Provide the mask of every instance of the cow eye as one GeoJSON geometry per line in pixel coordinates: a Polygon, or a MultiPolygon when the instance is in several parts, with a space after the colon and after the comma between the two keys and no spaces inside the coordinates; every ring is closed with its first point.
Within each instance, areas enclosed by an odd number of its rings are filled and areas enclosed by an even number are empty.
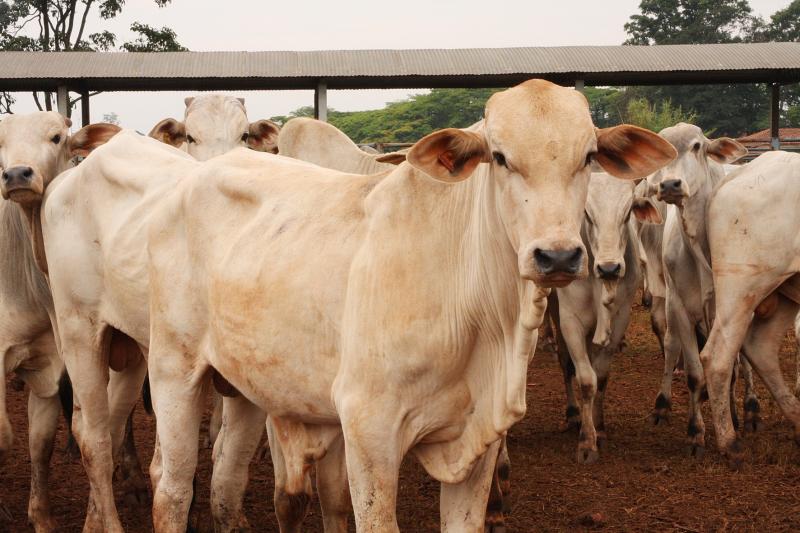
{"type": "Polygon", "coordinates": [[[692,147],[692,151],[694,152],[698,152],[701,146],[699,142],[696,142],[692,147]]]}
{"type": "Polygon", "coordinates": [[[190,135],[187,135],[186,139],[187,141],[187,143],[194,143],[196,142],[194,138],[190,135]]]}
{"type": "Polygon", "coordinates": [[[595,157],[597,153],[598,152],[589,152],[586,157],[585,162],[585,166],[590,166],[595,157]]]}
{"type": "Polygon", "coordinates": [[[61,140],[61,136],[58,134],[56,134],[50,139],[53,144],[59,144],[61,140]]]}
{"type": "Polygon", "coordinates": [[[241,139],[242,142],[247,142],[247,141],[249,137],[249,133],[247,132],[246,132],[242,134],[241,139]]]}
{"type": "Polygon", "coordinates": [[[507,168],[507,164],[505,156],[500,152],[493,152],[493,158],[494,160],[497,164],[507,168]]]}

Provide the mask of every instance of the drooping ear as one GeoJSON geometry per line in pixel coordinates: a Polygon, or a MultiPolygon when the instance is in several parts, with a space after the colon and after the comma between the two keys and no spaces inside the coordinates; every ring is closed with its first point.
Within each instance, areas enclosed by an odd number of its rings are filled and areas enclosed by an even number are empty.
{"type": "Polygon", "coordinates": [[[673,146],[662,137],[648,130],[627,124],[597,130],[597,138],[598,152],[595,160],[609,173],[621,179],[632,179],[644,177],[661,168],[677,157],[677,153],[673,146]]]}
{"type": "Polygon", "coordinates": [[[642,222],[659,225],[663,223],[663,219],[659,211],[649,198],[638,197],[634,197],[632,207],[632,211],[637,219],[642,222]]]}
{"type": "Polygon", "coordinates": [[[707,146],[707,155],[720,164],[728,164],[736,161],[748,153],[747,148],[740,143],[730,138],[724,137],[709,142],[707,146]]]}
{"type": "Polygon", "coordinates": [[[69,138],[69,149],[70,157],[80,156],[85,157],[94,149],[104,144],[121,130],[119,126],[107,123],[88,124],[69,138]]]}
{"type": "Polygon", "coordinates": [[[393,153],[382,154],[375,157],[376,162],[393,164],[394,165],[398,165],[405,161],[407,156],[406,152],[391,152],[393,153]]]}
{"type": "Polygon", "coordinates": [[[262,152],[266,152],[277,153],[277,139],[281,128],[276,124],[268,120],[260,120],[250,124],[248,132],[247,143],[251,149],[262,152]]]}
{"type": "Polygon", "coordinates": [[[431,133],[414,144],[407,152],[406,159],[413,167],[424,172],[435,179],[452,183],[464,180],[470,176],[480,162],[487,162],[491,160],[484,138],[473,132],[452,128],[448,128],[431,133]]]}
{"type": "Polygon", "coordinates": [[[195,97],[187,97],[184,99],[185,107],[188,108],[195,99],[195,97]]]}
{"type": "Polygon", "coordinates": [[[178,147],[186,141],[186,135],[185,124],[172,118],[161,120],[147,135],[159,141],[172,146],[178,147]]]}

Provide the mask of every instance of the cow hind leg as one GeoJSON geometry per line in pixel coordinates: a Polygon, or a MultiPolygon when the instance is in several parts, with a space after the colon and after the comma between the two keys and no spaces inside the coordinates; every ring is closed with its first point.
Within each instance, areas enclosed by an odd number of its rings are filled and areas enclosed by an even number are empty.
{"type": "MultiPolygon", "coordinates": [[[[501,442],[498,440],[490,446],[481,458],[477,461],[469,475],[462,482],[452,484],[442,483],[440,491],[440,519],[442,532],[455,532],[480,531],[484,528],[486,503],[489,495],[501,442]]],[[[505,531],[505,525],[499,525],[487,531],[493,533],[501,533],[505,531]]]]}
{"type": "Polygon", "coordinates": [[[750,331],[745,341],[743,350],[783,413],[794,426],[796,442],[800,445],[800,402],[785,383],[779,364],[779,352],[786,330],[790,328],[797,311],[797,305],[781,296],[778,308],[772,316],[766,319],[754,319],[750,331]]]}
{"type": "Polygon", "coordinates": [[[241,395],[223,398],[223,406],[225,432],[216,451],[211,486],[211,507],[216,531],[224,532],[249,530],[249,525],[243,510],[243,500],[249,477],[249,466],[263,434],[266,420],[266,413],[241,395]]]}
{"type": "Polygon", "coordinates": [[[324,457],[317,462],[316,469],[316,482],[322,513],[324,532],[329,533],[346,533],[348,529],[348,518],[352,507],[349,492],[345,459],[344,440],[340,435],[330,445],[324,457]]]}
{"type": "Polygon", "coordinates": [[[37,533],[56,531],[56,524],[51,514],[48,487],[49,475],[49,464],[52,455],[60,410],[60,401],[58,396],[42,398],[31,392],[28,399],[29,439],[29,446],[31,461],[31,482],[28,512],[28,518],[37,533]]]}
{"type": "Polygon", "coordinates": [[[565,420],[561,428],[561,432],[572,431],[578,431],[581,426],[581,413],[577,401],[573,385],[573,381],[576,375],[576,370],[563,339],[559,331],[557,345],[557,353],[563,377],[567,401],[567,405],[565,415],[565,420]]]}
{"type": "Polygon", "coordinates": [[[668,422],[672,406],[671,398],[673,374],[675,368],[682,351],[681,346],[680,338],[675,330],[665,326],[662,345],[664,356],[664,365],[660,390],[656,398],[654,408],[649,418],[651,422],[655,425],[663,424],[668,422]]]}
{"type": "Polygon", "coordinates": [[[155,533],[184,533],[187,528],[188,516],[194,493],[194,479],[198,458],[199,429],[205,403],[205,369],[195,369],[190,365],[183,366],[184,354],[180,352],[174,356],[160,351],[150,358],[150,382],[157,425],[158,443],[160,454],[160,476],[153,498],[153,524],[155,533]]]}

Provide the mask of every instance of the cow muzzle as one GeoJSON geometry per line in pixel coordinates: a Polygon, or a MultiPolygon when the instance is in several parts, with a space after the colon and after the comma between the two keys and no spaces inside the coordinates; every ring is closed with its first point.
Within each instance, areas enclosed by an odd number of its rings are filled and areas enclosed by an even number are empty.
{"type": "Polygon", "coordinates": [[[617,262],[603,262],[595,265],[596,274],[598,278],[609,281],[618,280],[622,275],[622,264],[617,262]]]}
{"type": "Polygon", "coordinates": [[[684,186],[683,180],[679,179],[667,179],[669,180],[664,180],[659,184],[658,199],[667,203],[680,206],[683,200],[687,195],[684,186]]]}
{"type": "Polygon", "coordinates": [[[3,198],[19,203],[23,204],[40,201],[43,191],[43,181],[31,166],[14,166],[3,171],[0,183],[0,188],[3,198]]]}
{"type": "Polygon", "coordinates": [[[583,246],[569,245],[567,246],[554,246],[550,247],[540,246],[533,247],[524,263],[522,271],[522,277],[533,281],[541,287],[563,287],[576,279],[585,275],[586,254],[583,246]]]}

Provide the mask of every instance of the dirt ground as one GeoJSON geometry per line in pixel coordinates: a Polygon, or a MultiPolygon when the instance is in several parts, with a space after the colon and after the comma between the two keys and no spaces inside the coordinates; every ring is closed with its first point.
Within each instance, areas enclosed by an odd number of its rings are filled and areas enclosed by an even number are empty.
{"type": "MultiPolygon", "coordinates": [[[[790,426],[759,382],[763,424],[757,434],[744,436],[749,460],[739,472],[732,472],[714,449],[713,428],[709,428],[708,451],[701,461],[688,456],[685,448],[686,406],[685,383],[674,381],[674,412],[670,425],[654,427],[646,421],[657,391],[662,362],[657,343],[650,330],[647,310],[636,307],[625,351],[615,358],[607,395],[608,444],[598,464],[584,467],[575,463],[577,435],[559,432],[565,404],[560,372],[554,355],[539,348],[529,371],[528,415],[509,432],[508,442],[512,466],[512,514],[508,520],[508,532],[610,530],[633,531],[800,531],[800,450],[792,443],[790,426]]],[[[11,520],[0,515],[0,531],[30,531],[26,518],[29,478],[26,431],[26,402],[24,393],[11,391],[8,400],[16,435],[13,451],[0,470],[0,500],[10,512],[11,520]]],[[[52,465],[51,485],[53,510],[63,532],[81,531],[89,487],[80,462],[68,460],[62,452],[65,435],[62,421],[52,465]]],[[[410,459],[403,469],[398,500],[398,519],[402,531],[438,531],[438,486],[410,459]]],[[[278,531],[272,505],[272,468],[268,459],[251,465],[251,479],[246,501],[246,512],[254,531],[278,531]]],[[[150,508],[127,504],[120,496],[117,503],[126,532],[150,531],[150,508]]],[[[142,464],[150,464],[155,423],[137,406],[135,432],[142,464]]],[[[200,459],[199,495],[200,509],[207,515],[198,522],[207,527],[211,451],[204,449],[200,459]]],[[[781,354],[786,378],[794,383],[794,341],[788,334],[781,354]]],[[[316,501],[304,529],[314,532],[323,530],[316,501]]]]}

